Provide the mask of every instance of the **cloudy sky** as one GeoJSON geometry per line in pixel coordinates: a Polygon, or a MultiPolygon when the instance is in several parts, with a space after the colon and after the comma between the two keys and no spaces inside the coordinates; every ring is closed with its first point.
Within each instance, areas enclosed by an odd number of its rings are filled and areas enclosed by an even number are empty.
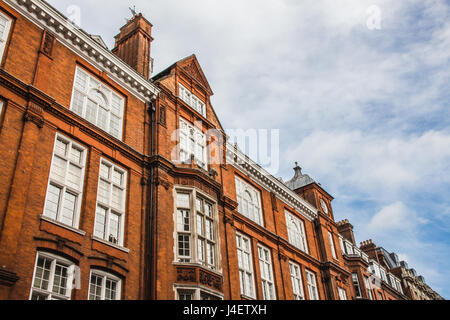
{"type": "Polygon", "coordinates": [[[101,35],[111,49],[114,43],[113,37],[130,16],[128,7],[133,5],[154,24],[152,55],[155,60],[155,72],[160,71],[174,62],[193,53],[197,56],[215,94],[211,100],[224,128],[263,128],[280,130],[280,167],[273,174],[286,180],[292,177],[294,161],[336,198],[333,202],[336,219],[350,219],[355,228],[357,242],[372,238],[377,245],[396,252],[421,274],[431,286],[446,298],[450,298],[450,110],[450,3],[445,0],[411,0],[407,1],[369,0],[244,0],[166,0],[102,1],[50,0],[51,4],[68,16],[71,4],[81,7],[81,27],[89,33],[101,35]]]}

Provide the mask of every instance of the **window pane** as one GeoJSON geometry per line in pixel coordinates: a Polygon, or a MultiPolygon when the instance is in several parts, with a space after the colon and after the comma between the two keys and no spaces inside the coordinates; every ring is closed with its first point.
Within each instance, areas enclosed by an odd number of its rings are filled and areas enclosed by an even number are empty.
{"type": "Polygon", "coordinates": [[[52,291],[57,294],[66,295],[67,283],[67,267],[60,264],[56,264],[55,271],[55,273],[53,283],[53,287],[52,291]]]}
{"type": "Polygon", "coordinates": [[[67,192],[66,191],[64,198],[63,206],[62,210],[61,221],[62,222],[69,225],[73,225],[74,217],[76,202],[77,197],[71,193],[67,192]]]}
{"type": "Polygon", "coordinates": [[[83,112],[83,108],[84,100],[85,96],[83,94],[76,90],[74,90],[74,93],[72,105],[72,111],[81,116],[82,116],[83,112]]]}
{"type": "Polygon", "coordinates": [[[97,114],[97,106],[95,102],[90,99],[88,99],[86,111],[86,119],[91,122],[95,124],[96,124],[97,114]]]}
{"type": "Polygon", "coordinates": [[[105,237],[106,214],[106,209],[105,209],[101,207],[97,207],[97,209],[95,219],[95,226],[94,235],[100,238],[104,239],[105,237]]]}
{"type": "Polygon", "coordinates": [[[48,259],[44,257],[39,256],[36,266],[35,271],[35,277],[33,286],[40,289],[47,290],[50,278],[51,264],[51,260],[48,259]]]}
{"type": "Polygon", "coordinates": [[[116,300],[117,281],[107,278],[106,279],[105,298],[105,300],[116,300]]]}
{"type": "Polygon", "coordinates": [[[177,196],[177,206],[183,208],[188,208],[190,207],[189,202],[189,194],[183,193],[178,193],[177,196]]]}
{"type": "Polygon", "coordinates": [[[107,165],[103,163],[101,163],[100,170],[100,176],[106,179],[109,179],[110,173],[110,166],[107,165]]]}
{"type": "Polygon", "coordinates": [[[107,130],[108,118],[108,111],[100,107],[99,109],[98,107],[98,121],[97,123],[100,128],[106,131],[107,130]]]}
{"type": "Polygon", "coordinates": [[[105,204],[109,204],[110,192],[110,184],[107,182],[101,179],[100,179],[98,191],[98,200],[101,202],[105,204]]]}
{"type": "Polygon", "coordinates": [[[177,220],[178,226],[177,230],[180,231],[189,232],[190,230],[190,226],[189,211],[187,210],[178,210],[178,215],[177,220]]]}
{"type": "Polygon", "coordinates": [[[112,206],[117,209],[120,210],[124,209],[123,208],[123,190],[115,186],[113,186],[112,191],[112,206]]]}
{"type": "Polygon", "coordinates": [[[119,186],[122,186],[123,180],[123,173],[120,172],[116,170],[114,170],[113,173],[113,178],[112,176],[113,183],[114,183],[119,186]]]}
{"type": "Polygon", "coordinates": [[[65,157],[67,152],[68,143],[63,141],[59,139],[57,139],[55,144],[55,148],[54,152],[57,154],[62,156],[65,157]]]}
{"type": "Polygon", "coordinates": [[[68,186],[76,190],[80,190],[81,183],[82,169],[72,164],[69,164],[69,167],[67,179],[67,186],[68,186]]]}
{"type": "Polygon", "coordinates": [[[61,183],[65,183],[65,178],[67,161],[55,155],[53,159],[51,174],[51,177],[61,183]]]}
{"type": "Polygon", "coordinates": [[[117,243],[119,239],[120,217],[118,214],[112,212],[110,213],[109,230],[109,241],[116,243],[117,243]]]}
{"type": "Polygon", "coordinates": [[[58,208],[60,199],[61,190],[62,189],[58,187],[51,184],[48,187],[46,204],[45,209],[45,216],[47,216],[53,219],[56,219],[57,217],[58,208]]]}
{"type": "Polygon", "coordinates": [[[92,274],[91,276],[90,283],[90,287],[89,300],[101,300],[101,294],[103,279],[102,277],[92,274]]]}

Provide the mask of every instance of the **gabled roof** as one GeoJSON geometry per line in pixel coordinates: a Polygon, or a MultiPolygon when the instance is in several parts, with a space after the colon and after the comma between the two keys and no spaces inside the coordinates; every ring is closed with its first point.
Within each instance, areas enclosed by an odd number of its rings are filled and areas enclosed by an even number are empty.
{"type": "Polygon", "coordinates": [[[195,54],[193,54],[176,62],[156,75],[152,77],[152,81],[155,81],[170,73],[170,71],[176,66],[180,67],[201,85],[202,85],[209,95],[213,95],[213,92],[206,78],[195,54]]]}

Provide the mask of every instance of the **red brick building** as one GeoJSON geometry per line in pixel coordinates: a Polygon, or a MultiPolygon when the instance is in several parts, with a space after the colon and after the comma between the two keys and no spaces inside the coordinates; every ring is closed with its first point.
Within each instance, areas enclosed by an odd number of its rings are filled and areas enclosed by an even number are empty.
{"type": "Polygon", "coordinates": [[[285,183],[272,176],[237,148],[227,143],[227,137],[211,103],[212,90],[194,54],[182,59],[151,78],[151,59],[152,25],[139,13],[121,28],[111,52],[99,37],[87,34],[42,0],[2,0],[0,4],[0,210],[0,299],[378,299],[407,299],[393,278],[394,286],[377,286],[375,259],[367,245],[356,247],[351,224],[334,221],[331,195],[296,166],[293,179],[285,183]]]}

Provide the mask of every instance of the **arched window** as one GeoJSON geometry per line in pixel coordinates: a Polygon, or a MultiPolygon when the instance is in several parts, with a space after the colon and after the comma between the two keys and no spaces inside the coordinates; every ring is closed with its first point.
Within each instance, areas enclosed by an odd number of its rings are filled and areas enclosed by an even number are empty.
{"type": "Polygon", "coordinates": [[[55,255],[44,252],[38,252],[37,255],[32,282],[32,286],[30,296],[30,300],[69,300],[71,296],[71,292],[75,265],[68,260],[55,255]]]}
{"type": "Polygon", "coordinates": [[[102,84],[96,79],[77,66],[71,105],[71,110],[115,137],[121,139],[122,132],[124,105],[124,99],[108,87],[102,84]]]}
{"type": "Polygon", "coordinates": [[[90,280],[88,300],[120,300],[121,296],[121,282],[119,278],[109,273],[99,270],[93,269],[91,271],[90,280]]]}
{"type": "Polygon", "coordinates": [[[236,193],[238,205],[238,211],[243,215],[255,222],[263,226],[263,222],[261,214],[261,206],[260,193],[253,187],[236,176],[235,180],[236,186],[236,193]]]}
{"type": "Polygon", "coordinates": [[[286,217],[286,222],[288,234],[288,239],[290,243],[304,252],[308,253],[308,249],[307,244],[305,231],[303,222],[298,218],[286,211],[285,213],[286,217]]]}

